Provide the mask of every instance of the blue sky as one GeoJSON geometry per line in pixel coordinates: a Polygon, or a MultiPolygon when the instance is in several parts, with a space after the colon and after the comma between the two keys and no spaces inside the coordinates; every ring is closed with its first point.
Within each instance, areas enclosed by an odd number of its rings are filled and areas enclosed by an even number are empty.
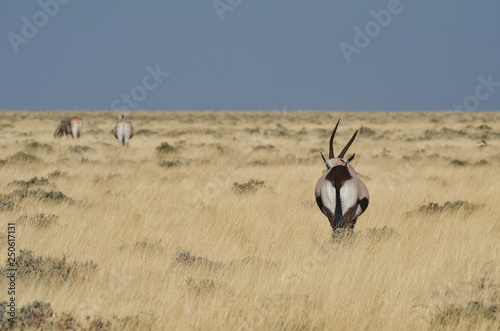
{"type": "Polygon", "coordinates": [[[3,0],[0,5],[0,109],[86,109],[179,110],[447,110],[455,107],[471,110],[500,110],[500,0],[473,1],[457,0],[428,1],[408,0],[359,1],[291,0],[271,1],[249,0],[164,1],[58,0],[23,1],[3,0]]]}

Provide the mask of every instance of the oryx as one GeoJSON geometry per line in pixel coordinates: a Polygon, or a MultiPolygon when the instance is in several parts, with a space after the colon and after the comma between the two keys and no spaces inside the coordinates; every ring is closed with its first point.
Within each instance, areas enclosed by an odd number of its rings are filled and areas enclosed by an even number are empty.
{"type": "Polygon", "coordinates": [[[121,146],[126,147],[128,146],[128,143],[130,139],[134,136],[135,132],[135,131],[131,123],[128,119],[128,118],[123,115],[122,116],[117,118],[118,121],[115,127],[113,132],[115,137],[117,138],[121,146]]]}
{"type": "Polygon", "coordinates": [[[318,181],[315,188],[315,195],[317,204],[324,215],[327,216],[333,230],[344,228],[353,229],[358,217],[366,210],[369,202],[369,194],[367,188],[363,182],[358,178],[354,169],[349,163],[354,159],[355,153],[347,159],[343,159],[345,154],[357,135],[357,130],[348,143],[337,157],[334,156],[333,142],[340,118],[331,135],[329,146],[329,155],[328,160],[321,152],[321,155],[327,167],[327,171],[318,181]]]}
{"type": "Polygon", "coordinates": [[[71,135],[75,139],[80,137],[82,129],[82,121],[80,117],[70,117],[72,118],[67,118],[61,121],[60,125],[57,128],[54,134],[54,138],[57,137],[67,136],[71,135]]]}

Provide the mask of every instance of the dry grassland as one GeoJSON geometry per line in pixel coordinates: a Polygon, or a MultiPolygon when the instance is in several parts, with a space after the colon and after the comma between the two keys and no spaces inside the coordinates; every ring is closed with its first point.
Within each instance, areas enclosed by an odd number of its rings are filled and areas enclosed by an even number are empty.
{"type": "MultiPolygon", "coordinates": [[[[500,330],[500,113],[432,113],[250,112],[133,112],[129,114],[137,132],[128,149],[120,148],[112,133],[117,112],[0,112],[0,266],[5,266],[7,255],[7,222],[16,222],[18,264],[17,297],[19,324],[33,328],[209,330],[500,330]],[[314,203],[314,187],[325,168],[319,152],[327,152],[329,135],[339,117],[341,121],[335,143],[337,154],[357,128],[361,131],[348,153],[357,153],[353,165],[371,193],[370,205],[349,237],[334,236],[327,220],[314,203]],[[80,115],[85,123],[80,140],[51,137],[61,118],[80,115]]],[[[0,301],[7,300],[8,279],[0,278],[0,301]]]]}

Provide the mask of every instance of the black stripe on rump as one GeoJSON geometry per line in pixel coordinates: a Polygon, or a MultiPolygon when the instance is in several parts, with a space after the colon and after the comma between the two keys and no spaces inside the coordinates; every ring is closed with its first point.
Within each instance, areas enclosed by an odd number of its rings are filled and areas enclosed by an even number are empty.
{"type": "Polygon", "coordinates": [[[317,196],[319,197],[316,197],[316,202],[321,211],[323,211],[323,202],[322,204],[321,196],[317,196]]]}
{"type": "Polygon", "coordinates": [[[367,209],[369,202],[367,198],[364,198],[358,201],[358,202],[363,212],[367,209]]]}
{"type": "Polygon", "coordinates": [[[326,176],[326,180],[330,181],[334,187],[336,192],[336,202],[334,216],[334,221],[333,228],[342,228],[344,225],[342,221],[342,215],[343,215],[341,202],[340,195],[340,190],[344,183],[348,180],[352,178],[352,177],[348,170],[346,166],[339,165],[332,168],[330,170],[326,176]]]}

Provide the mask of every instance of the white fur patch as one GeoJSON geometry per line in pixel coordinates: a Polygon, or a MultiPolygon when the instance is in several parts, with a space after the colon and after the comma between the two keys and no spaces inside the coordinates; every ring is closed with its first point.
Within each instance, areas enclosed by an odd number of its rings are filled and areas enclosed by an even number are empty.
{"type": "Polygon", "coordinates": [[[325,208],[329,209],[332,213],[335,211],[336,201],[336,192],[331,182],[326,182],[322,185],[321,190],[321,199],[323,204],[323,208],[325,208]]]}
{"type": "Polygon", "coordinates": [[[356,183],[356,182],[351,180],[344,183],[340,190],[340,195],[342,207],[342,210],[343,216],[348,209],[356,205],[358,200],[358,189],[356,183]]]}

